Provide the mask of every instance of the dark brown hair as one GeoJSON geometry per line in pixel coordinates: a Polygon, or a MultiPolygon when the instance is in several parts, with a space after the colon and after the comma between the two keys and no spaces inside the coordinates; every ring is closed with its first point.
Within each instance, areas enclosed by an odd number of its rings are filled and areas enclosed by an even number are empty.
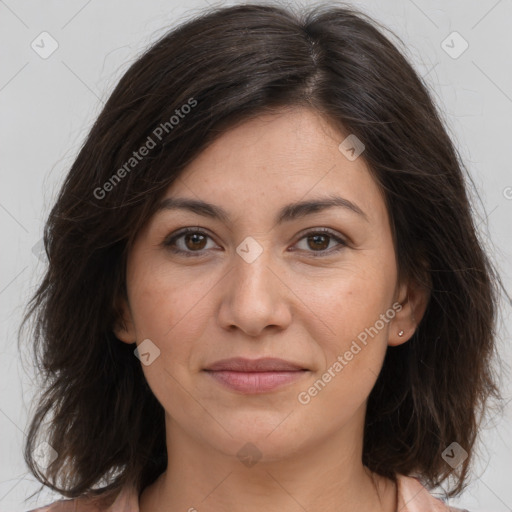
{"type": "Polygon", "coordinates": [[[425,84],[378,23],[365,14],[347,6],[318,5],[306,12],[278,6],[252,4],[208,9],[165,34],[131,65],[111,94],[68,173],[44,228],[44,246],[49,261],[45,276],[30,302],[21,326],[34,314],[33,347],[42,390],[23,450],[26,462],[38,481],[67,497],[100,496],[112,498],[124,484],[135,484],[140,491],[167,468],[164,411],[149,388],[132,345],[120,342],[111,331],[120,317],[118,299],[125,294],[125,259],[137,234],[152,215],[159,200],[186,165],[230,127],[257,116],[299,106],[315,109],[334,123],[343,135],[354,134],[365,144],[364,158],[384,194],[390,216],[400,278],[412,278],[428,286],[431,293],[427,310],[413,337],[405,344],[388,348],[382,370],[369,397],[364,435],[363,463],[375,473],[394,479],[396,473],[420,476],[431,488],[451,477],[456,479],[449,496],[460,493],[467,479],[480,420],[490,397],[499,398],[494,365],[499,278],[484,251],[476,229],[466,187],[467,173],[425,84]],[[44,472],[34,463],[34,453],[43,421],[51,412],[47,440],[58,456],[44,472]],[[442,459],[442,451],[455,440],[470,454],[455,470],[442,459]],[[150,147],[144,156],[137,150],[150,147]]]}

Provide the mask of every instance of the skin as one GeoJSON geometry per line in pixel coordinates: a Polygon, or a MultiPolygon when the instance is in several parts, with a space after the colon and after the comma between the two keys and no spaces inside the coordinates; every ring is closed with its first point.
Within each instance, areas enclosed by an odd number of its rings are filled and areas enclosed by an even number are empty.
{"type": "Polygon", "coordinates": [[[114,331],[121,341],[134,344],[149,338],[161,353],[151,364],[142,366],[147,382],[165,410],[168,468],[140,497],[140,512],[201,510],[206,511],[309,511],[344,512],[366,510],[390,512],[396,510],[396,489],[393,482],[370,472],[362,463],[362,442],[367,399],[379,373],[388,345],[397,345],[410,339],[425,310],[428,294],[411,282],[398,282],[395,252],[384,197],[369,172],[362,155],[352,162],[337,148],[345,136],[319,114],[306,108],[294,108],[248,121],[225,133],[198,156],[169,188],[166,196],[205,200],[227,210],[233,219],[229,224],[184,210],[158,211],[139,234],[127,258],[127,301],[122,304],[124,315],[114,331]],[[276,357],[300,363],[309,370],[297,381],[261,395],[242,395],[223,386],[202,370],[217,360],[237,356],[249,358],[276,357]],[[372,325],[398,301],[403,307],[306,406],[297,401],[297,394],[309,388],[348,349],[357,335],[372,325]],[[280,208],[294,202],[320,198],[335,193],[357,204],[368,218],[341,207],[330,208],[278,225],[273,220],[280,208]],[[174,245],[194,255],[188,257],[174,253],[162,243],[181,228],[199,226],[208,238],[179,238],[174,245]],[[250,264],[235,251],[248,235],[257,241],[263,252],[250,264]],[[258,448],[261,458],[251,467],[241,463],[236,454],[248,441],[258,448]],[[347,243],[334,253],[340,242],[329,236],[316,242],[314,235],[317,228],[327,228],[347,243]]]}

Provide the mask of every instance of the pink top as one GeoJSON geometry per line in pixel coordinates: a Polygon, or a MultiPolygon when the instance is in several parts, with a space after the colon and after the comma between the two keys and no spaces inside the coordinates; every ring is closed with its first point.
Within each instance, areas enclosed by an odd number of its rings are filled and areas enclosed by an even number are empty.
{"type": "MultiPolygon", "coordinates": [[[[427,489],[421,484],[417,478],[401,475],[397,475],[398,489],[398,503],[397,512],[469,512],[464,510],[447,506],[443,501],[431,495],[427,489]]],[[[139,512],[138,494],[135,488],[131,487],[124,487],[115,500],[109,507],[101,509],[87,504],[83,499],[65,499],[56,501],[48,505],[28,511],[29,512],[139,512]]]]}

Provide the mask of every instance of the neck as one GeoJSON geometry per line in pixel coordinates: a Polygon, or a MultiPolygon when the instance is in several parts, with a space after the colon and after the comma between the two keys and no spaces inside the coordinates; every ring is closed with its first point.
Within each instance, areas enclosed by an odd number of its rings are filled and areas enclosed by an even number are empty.
{"type": "Polygon", "coordinates": [[[273,458],[262,453],[260,459],[252,465],[242,463],[238,457],[220,452],[201,440],[192,438],[166,417],[168,461],[167,469],[157,480],[142,492],[139,505],[140,512],[166,512],[201,511],[224,512],[242,509],[246,512],[274,511],[285,512],[295,512],[299,510],[331,512],[354,512],[364,510],[391,512],[396,511],[396,486],[392,481],[372,473],[362,463],[362,439],[357,438],[357,432],[362,432],[358,425],[348,426],[328,439],[309,444],[284,457],[273,458]]]}

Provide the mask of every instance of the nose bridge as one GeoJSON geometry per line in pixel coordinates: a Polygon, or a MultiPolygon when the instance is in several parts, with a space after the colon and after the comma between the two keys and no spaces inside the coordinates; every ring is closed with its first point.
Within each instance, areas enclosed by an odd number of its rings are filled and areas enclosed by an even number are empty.
{"type": "Polygon", "coordinates": [[[239,295],[238,300],[248,298],[263,303],[272,299],[271,289],[276,287],[271,285],[273,273],[269,269],[276,265],[272,261],[272,251],[270,247],[270,238],[257,240],[251,236],[247,236],[236,248],[236,256],[233,263],[234,267],[234,277],[237,285],[235,288],[239,295]]]}
{"type": "Polygon", "coordinates": [[[273,259],[273,252],[270,247],[270,238],[258,241],[252,237],[247,237],[239,245],[233,258],[233,266],[229,283],[222,293],[221,321],[225,327],[235,325],[240,329],[252,335],[256,335],[268,325],[284,327],[290,317],[286,301],[286,288],[280,281],[278,277],[277,264],[273,259]]]}

